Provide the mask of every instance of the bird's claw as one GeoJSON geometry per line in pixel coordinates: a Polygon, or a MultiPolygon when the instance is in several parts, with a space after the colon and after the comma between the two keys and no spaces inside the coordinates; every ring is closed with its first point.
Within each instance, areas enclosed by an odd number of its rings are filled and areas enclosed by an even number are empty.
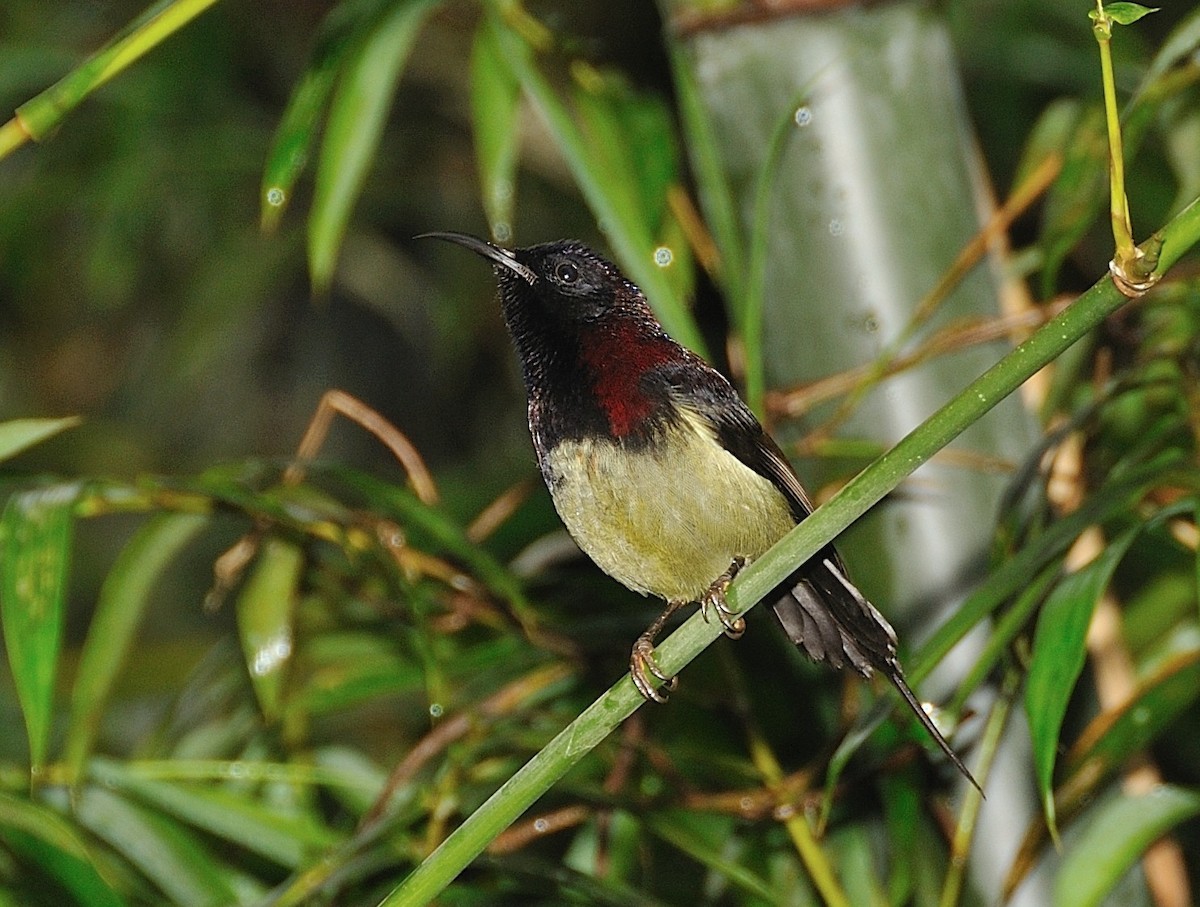
{"type": "Polygon", "coordinates": [[[653,639],[643,635],[634,644],[630,659],[630,674],[634,684],[644,698],[661,704],[667,702],[670,693],[677,688],[678,678],[665,674],[655,661],[653,639]]]}
{"type": "Polygon", "coordinates": [[[729,607],[726,601],[726,592],[738,572],[746,563],[745,558],[737,557],[726,571],[717,578],[701,598],[700,605],[702,615],[707,622],[710,616],[710,610],[715,613],[723,628],[726,636],[731,639],[738,639],[744,634],[746,627],[745,620],[738,613],[729,607]]]}

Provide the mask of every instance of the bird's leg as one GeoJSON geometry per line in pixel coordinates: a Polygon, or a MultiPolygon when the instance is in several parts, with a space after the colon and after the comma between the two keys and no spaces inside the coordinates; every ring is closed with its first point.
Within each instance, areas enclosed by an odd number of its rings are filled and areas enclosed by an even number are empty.
{"type": "Polygon", "coordinates": [[[632,648],[630,659],[630,675],[636,687],[645,699],[665,704],[669,694],[677,687],[677,678],[665,674],[654,659],[654,641],[672,615],[687,603],[682,601],[668,601],[667,606],[664,610],[635,642],[632,648]],[[667,692],[659,692],[663,688],[667,692]]]}
{"type": "Polygon", "coordinates": [[[716,579],[702,597],[700,601],[701,613],[707,622],[709,618],[710,609],[715,612],[724,629],[725,635],[732,639],[737,639],[745,632],[746,626],[744,618],[729,608],[725,599],[726,592],[739,570],[747,564],[746,558],[739,556],[734,558],[729,568],[716,579]]]}

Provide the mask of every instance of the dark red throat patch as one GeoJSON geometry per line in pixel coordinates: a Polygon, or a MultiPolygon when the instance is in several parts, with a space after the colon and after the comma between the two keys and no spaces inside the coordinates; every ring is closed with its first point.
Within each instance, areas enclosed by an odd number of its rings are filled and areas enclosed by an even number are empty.
{"type": "Polygon", "coordinates": [[[671,360],[675,353],[674,345],[660,334],[648,332],[644,324],[631,320],[597,324],[582,334],[580,353],[592,381],[592,387],[599,405],[607,417],[613,437],[624,438],[635,432],[646,423],[663,401],[648,394],[642,378],[651,369],[671,360]]]}

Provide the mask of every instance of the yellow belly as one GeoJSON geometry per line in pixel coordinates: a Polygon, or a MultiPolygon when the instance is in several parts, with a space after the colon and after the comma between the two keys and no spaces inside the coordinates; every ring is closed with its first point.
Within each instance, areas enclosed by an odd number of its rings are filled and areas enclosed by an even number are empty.
{"type": "Polygon", "coordinates": [[[671,430],[670,442],[636,453],[618,454],[619,448],[609,440],[562,442],[546,457],[554,506],[578,545],[607,573],[634,591],[653,594],[671,601],[696,601],[738,556],[754,560],[796,525],[786,500],[771,482],[757,474],[704,434],[706,428],[689,420],[671,430]]]}

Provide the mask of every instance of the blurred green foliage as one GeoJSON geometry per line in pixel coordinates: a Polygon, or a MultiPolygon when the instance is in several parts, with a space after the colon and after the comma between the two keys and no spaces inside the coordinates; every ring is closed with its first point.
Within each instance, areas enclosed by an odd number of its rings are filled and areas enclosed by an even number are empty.
{"type": "MultiPolygon", "coordinates": [[[[671,41],[650,3],[276,2],[214,5],[99,88],[82,83],[69,115],[39,109],[39,140],[0,158],[0,591],[6,657],[0,717],[0,904],[374,904],[621,672],[649,609],[572,555],[532,469],[517,375],[485,272],[411,236],[428,229],[466,229],[517,244],[570,235],[611,249],[678,337],[718,352],[746,321],[742,249],[711,185],[716,169],[687,114],[688,86],[671,83],[671,41]],[[443,500],[420,500],[382,445],[340,423],[301,486],[280,484],[281,472],[324,390],[350,391],[397,424],[430,464],[443,500]],[[536,489],[490,534],[469,527],[488,503],[517,483],[536,489]],[[215,559],[248,532],[252,559],[212,579],[215,559]],[[691,196],[700,196],[723,259],[711,259],[691,196]]],[[[1086,904],[1145,885],[1127,871],[1156,836],[1174,830],[1195,888],[1200,675],[1197,576],[1200,294],[1193,258],[1059,361],[1044,408],[1045,450],[1014,476],[986,580],[965,604],[956,632],[995,617],[952,711],[988,681],[1033,718],[1034,763],[1021,767],[1063,829],[1061,871],[1037,816],[1008,874],[1014,887],[1039,860],[1051,860],[1058,904],[1086,904]],[[1123,702],[1101,705],[1083,641],[1094,610],[1115,603],[1132,680],[1123,702]],[[1148,751],[1166,786],[1119,793],[1120,777],[1148,751]],[[1068,552],[1089,528],[1100,531],[1095,560],[1064,570],[1068,552]]],[[[953,904],[953,800],[906,719],[883,722],[868,687],[809,665],[772,633],[706,651],[669,707],[629,718],[445,893],[443,903],[838,903],[953,904]],[[838,786],[822,789],[833,747],[848,728],[859,745],[838,786]],[[812,879],[818,865],[832,867],[833,888],[812,879]]],[[[1062,168],[1040,205],[1015,224],[1005,265],[1045,305],[1104,276],[1111,256],[1098,66],[1085,4],[967,0],[947,5],[983,159],[1002,196],[1050,154],[1062,168]]],[[[1138,237],[1163,224],[1200,192],[1200,13],[1168,8],[1115,35],[1131,207],[1138,237]]],[[[48,5],[16,0],[0,7],[0,106],[26,105],[146,12],[138,3],[48,5]]],[[[922,676],[942,654],[946,630],[913,655],[912,674],[922,676]]],[[[695,9],[663,3],[677,29],[695,9]]],[[[1005,733],[1002,710],[975,722],[1005,733]]]]}

